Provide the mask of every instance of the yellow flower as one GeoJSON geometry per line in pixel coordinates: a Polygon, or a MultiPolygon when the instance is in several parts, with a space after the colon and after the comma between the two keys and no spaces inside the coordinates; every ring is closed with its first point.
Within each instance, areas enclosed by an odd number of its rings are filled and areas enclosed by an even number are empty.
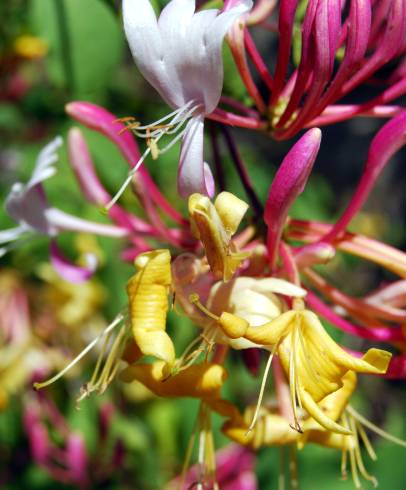
{"type": "Polygon", "coordinates": [[[128,367],[121,373],[121,378],[126,382],[131,382],[134,380],[138,380],[154,393],[159,396],[166,397],[191,397],[203,399],[214,400],[220,398],[220,390],[227,377],[227,373],[224,367],[218,364],[208,362],[192,365],[177,374],[168,377],[165,361],[157,361],[151,364],[135,364],[128,367]]]}
{"type": "Polygon", "coordinates": [[[48,44],[42,39],[38,37],[29,35],[22,35],[17,38],[14,43],[14,52],[19,56],[29,59],[34,59],[43,58],[47,54],[48,50],[48,44]]]}
{"type": "Polygon", "coordinates": [[[389,352],[378,349],[371,349],[361,358],[357,358],[349,354],[333,341],[324,329],[318,318],[313,312],[303,309],[303,301],[295,299],[295,309],[283,313],[278,317],[262,326],[252,327],[246,320],[226,312],[222,313],[218,320],[219,325],[228,337],[236,339],[241,337],[257,344],[264,346],[273,352],[277,352],[289,381],[293,411],[297,430],[301,430],[297,414],[297,406],[302,407],[321,425],[331,431],[344,434],[350,434],[350,430],[338,424],[322,410],[318,404],[328,395],[337,391],[343,386],[343,378],[348,371],[364,373],[381,374],[386,372],[391,356],[389,352]]]}
{"type": "Polygon", "coordinates": [[[165,330],[168,307],[168,296],[172,281],[170,264],[171,258],[169,250],[157,250],[140,254],[135,261],[135,265],[138,271],[128,282],[127,287],[131,325],[134,339],[140,350],[145,355],[151,355],[172,365],[175,359],[175,351],[172,341],[165,330]]]}
{"type": "Polygon", "coordinates": [[[214,277],[226,281],[230,279],[243,260],[249,256],[249,253],[237,251],[235,246],[231,240],[248,208],[247,204],[232,194],[227,192],[222,192],[217,197],[213,205],[208,198],[198,193],[192,194],[189,199],[189,209],[192,232],[196,237],[201,240],[204,246],[207,259],[214,277]]]}

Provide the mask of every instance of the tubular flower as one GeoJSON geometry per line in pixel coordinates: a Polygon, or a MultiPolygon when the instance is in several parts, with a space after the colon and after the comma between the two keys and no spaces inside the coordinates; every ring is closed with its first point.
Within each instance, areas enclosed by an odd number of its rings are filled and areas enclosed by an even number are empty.
{"type": "Polygon", "coordinates": [[[189,199],[189,209],[192,231],[195,236],[202,241],[205,249],[206,256],[212,272],[215,278],[227,281],[231,278],[243,260],[250,255],[245,252],[239,253],[231,240],[248,208],[247,204],[232,194],[227,192],[222,192],[217,197],[213,205],[208,198],[200,194],[192,194],[189,199]]]}
{"type": "MultiPolygon", "coordinates": [[[[288,308],[281,295],[297,297],[305,296],[306,292],[305,290],[282,279],[276,278],[254,278],[242,276],[234,279],[226,284],[226,283],[217,282],[211,289],[207,304],[209,310],[220,316],[225,309],[234,316],[242,319],[254,328],[273,320],[281,315],[288,308]]],[[[253,347],[259,347],[260,345],[245,338],[225,335],[219,330],[217,336],[217,342],[229,345],[235,349],[245,349],[253,347]]]]}
{"type": "Polygon", "coordinates": [[[135,261],[135,265],[138,271],[129,281],[127,287],[131,323],[134,340],[142,354],[154,356],[166,362],[171,366],[175,359],[175,351],[171,339],[165,331],[166,325],[166,317],[168,309],[168,293],[172,282],[170,262],[171,258],[169,250],[156,250],[151,252],[140,254],[135,261]]]}
{"type": "Polygon", "coordinates": [[[227,373],[224,367],[218,364],[208,362],[204,362],[200,364],[193,365],[175,375],[168,377],[166,370],[166,364],[160,360],[152,364],[136,364],[128,366],[121,374],[121,378],[126,382],[137,380],[141,382],[149,389],[159,396],[166,397],[194,397],[206,400],[216,399],[220,399],[220,390],[227,377],[227,373]]]}
{"type": "Polygon", "coordinates": [[[371,349],[360,359],[347,353],[333,341],[324,329],[318,318],[312,311],[302,309],[302,300],[295,300],[295,309],[287,311],[268,323],[257,327],[250,326],[247,321],[229,313],[222,313],[218,319],[219,325],[228,336],[232,338],[242,337],[250,341],[264,346],[279,354],[285,372],[289,379],[292,406],[297,430],[301,431],[297,411],[297,404],[302,407],[321,425],[327,429],[339,433],[348,434],[349,430],[339,425],[325,414],[318,403],[328,395],[338,390],[343,384],[343,376],[349,371],[367,373],[382,374],[386,372],[391,356],[389,352],[377,349],[371,349]]]}
{"type": "MultiPolygon", "coordinates": [[[[149,0],[123,0],[123,18],[125,32],[135,61],[142,74],[174,111],[165,118],[147,126],[142,126],[138,123],[130,125],[138,135],[147,137],[148,148],[138,166],[150,152],[154,158],[166,149],[158,150],[158,143],[162,136],[180,131],[168,147],[182,137],[178,178],[178,190],[184,198],[194,192],[210,195],[214,189],[213,178],[208,166],[203,163],[203,133],[204,117],[215,110],[220,98],[223,82],[223,68],[221,50],[223,39],[232,24],[253,5],[251,0],[240,0],[233,8],[221,13],[216,9],[212,9],[195,12],[195,0],[172,0],[163,10],[158,20],[149,0]]],[[[136,171],[137,165],[131,172],[136,171]]]]}
{"type": "Polygon", "coordinates": [[[275,409],[264,407],[260,410],[256,426],[250,431],[250,425],[255,409],[254,405],[247,407],[243,414],[233,414],[223,425],[222,432],[233,441],[256,450],[266,446],[277,446],[294,445],[301,449],[308,443],[316,444],[342,452],[341,470],[343,478],[347,479],[347,461],[350,460],[351,474],[356,488],[362,488],[359,475],[370,481],[377,487],[377,479],[367,472],[361,455],[361,442],[363,443],[371,459],[375,461],[377,457],[365,430],[367,428],[398,445],[405,446],[405,442],[381,430],[358,413],[349,405],[349,401],[355,389],[357,380],[355,372],[349,371],[343,376],[343,386],[333,393],[324,398],[319,407],[333,420],[339,420],[342,425],[348,429],[348,434],[339,434],[323,427],[301,409],[300,413],[301,423],[303,429],[302,433],[295,430],[286,418],[276,413],[275,409]]]}

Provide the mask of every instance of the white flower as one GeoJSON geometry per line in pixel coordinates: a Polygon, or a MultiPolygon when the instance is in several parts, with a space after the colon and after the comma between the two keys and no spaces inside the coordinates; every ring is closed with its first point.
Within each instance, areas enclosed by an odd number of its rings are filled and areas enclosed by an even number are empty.
{"type": "MultiPolygon", "coordinates": [[[[181,195],[185,197],[196,192],[207,195],[214,191],[214,185],[210,170],[203,160],[203,125],[204,117],[214,111],[219,101],[223,83],[222,43],[225,35],[236,19],[252,7],[252,0],[240,0],[235,7],[221,13],[216,9],[212,9],[195,12],[195,0],[172,0],[163,10],[158,20],[149,0],[123,0],[123,16],[125,32],[135,61],[142,74],[174,111],[164,119],[150,125],[135,128],[135,134],[141,135],[139,131],[146,130],[148,139],[152,137],[154,146],[164,134],[174,134],[187,122],[185,126],[168,146],[172,146],[178,139],[183,138],[180,156],[178,179],[178,189],[181,195]],[[158,123],[169,121],[165,129],[157,128],[158,123]]],[[[138,167],[149,152],[150,147],[140,161],[138,167]]]]}
{"type": "MultiPolygon", "coordinates": [[[[18,182],[13,185],[9,194],[5,202],[5,207],[8,214],[19,224],[16,228],[0,231],[0,243],[5,243],[17,240],[27,234],[34,231],[38,233],[53,236],[57,233],[55,226],[51,223],[47,217],[47,211],[50,209],[41,183],[52,176],[57,172],[54,164],[58,161],[57,151],[63,142],[61,137],[57,137],[42,149],[37,158],[36,164],[31,177],[26,184],[18,182]]],[[[0,250],[3,253],[8,249],[4,248],[0,250]]]]}
{"type": "MultiPolygon", "coordinates": [[[[120,227],[88,221],[66,213],[51,206],[47,200],[42,183],[56,173],[55,163],[58,159],[57,151],[63,143],[62,137],[57,137],[45,146],[39,154],[32,175],[26,184],[18,182],[13,185],[5,203],[6,212],[18,223],[18,227],[0,231],[0,257],[26,239],[30,239],[39,234],[53,238],[63,231],[72,231],[90,233],[114,237],[123,237],[127,235],[128,231],[120,227]]],[[[67,261],[59,250],[55,241],[51,241],[50,253],[52,261],[55,267],[62,276],[73,282],[78,282],[88,277],[96,268],[95,258],[91,253],[86,256],[87,267],[79,267],[67,261]]]]}

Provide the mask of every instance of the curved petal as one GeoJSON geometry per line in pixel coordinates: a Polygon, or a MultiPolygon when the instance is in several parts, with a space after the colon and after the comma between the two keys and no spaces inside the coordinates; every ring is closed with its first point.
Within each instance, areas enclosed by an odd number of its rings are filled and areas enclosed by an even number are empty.
{"type": "Polygon", "coordinates": [[[215,192],[215,181],[209,165],[205,161],[204,164],[204,178],[208,196],[211,198],[214,196],[215,192]]]}
{"type": "Polygon", "coordinates": [[[170,106],[175,107],[171,96],[172,90],[171,81],[166,71],[166,66],[164,62],[163,63],[165,50],[162,41],[155,13],[149,0],[123,0],[123,20],[125,33],[135,62],[143,75],[152,86],[158,91],[161,96],[170,106]]]}
{"type": "Polygon", "coordinates": [[[20,183],[15,183],[12,188],[10,193],[7,198],[5,203],[5,207],[9,215],[17,222],[21,225],[29,228],[46,235],[50,235],[56,233],[53,227],[48,221],[46,215],[46,211],[49,207],[44,194],[42,186],[38,184],[33,187],[26,186],[20,183]]]}
{"type": "Polygon", "coordinates": [[[223,82],[222,42],[227,32],[238,18],[252,8],[252,0],[242,0],[239,4],[227,11],[220,14],[207,28],[204,35],[203,40],[206,50],[206,55],[204,65],[204,90],[205,112],[207,114],[212,113],[218,104],[221,93],[223,82]]]}
{"type": "Polygon", "coordinates": [[[176,92],[176,103],[180,107],[192,100],[202,105],[202,109],[206,112],[205,89],[210,85],[218,86],[218,80],[222,81],[222,63],[218,65],[215,74],[207,78],[206,68],[209,57],[207,48],[206,33],[210,28],[218,12],[217,10],[207,10],[196,13],[187,23],[184,17],[182,28],[176,28],[176,24],[172,23],[172,30],[167,29],[161,32],[162,38],[165,44],[165,62],[174,92],[176,92]]]}
{"type": "Polygon", "coordinates": [[[66,451],[66,461],[70,478],[75,482],[82,485],[86,485],[87,479],[87,469],[88,459],[86,451],[85,443],[81,435],[76,433],[73,433],[68,436],[66,451]]]}
{"type": "Polygon", "coordinates": [[[204,140],[203,129],[204,127],[203,116],[196,116],[189,121],[186,127],[186,131],[182,141],[179,166],[178,175],[178,192],[183,197],[187,197],[194,193],[199,193],[204,195],[208,195],[208,191],[206,185],[204,164],[203,157],[203,148],[204,140]]]}
{"type": "Polygon", "coordinates": [[[58,161],[58,156],[56,152],[61,147],[63,143],[63,139],[59,136],[53,140],[46,145],[40,152],[37,158],[35,167],[31,177],[27,184],[27,188],[30,188],[54,175],[56,173],[56,169],[52,165],[58,161]]]}
{"type": "MultiPolygon", "coordinates": [[[[27,228],[23,225],[21,225],[14,228],[12,228],[4,230],[0,230],[0,244],[6,243],[17,240],[18,239],[27,231],[27,228]]],[[[0,255],[1,257],[1,252],[0,255]]]]}
{"type": "Polygon", "coordinates": [[[78,284],[84,282],[92,276],[96,270],[97,266],[97,260],[95,255],[91,254],[86,254],[86,259],[87,265],[83,267],[74,264],[67,259],[62,253],[55,241],[51,241],[50,248],[50,257],[52,265],[61,277],[67,281],[78,284]]]}
{"type": "Polygon", "coordinates": [[[179,108],[192,101],[202,106],[204,113],[211,113],[217,105],[220,97],[223,80],[223,70],[221,48],[224,36],[235,20],[252,6],[252,0],[242,0],[234,7],[218,15],[218,10],[205,10],[195,13],[195,0],[172,0],[162,12],[158,22],[148,0],[133,1],[123,0],[123,15],[125,31],[135,62],[144,76],[170,106],[179,108]]]}

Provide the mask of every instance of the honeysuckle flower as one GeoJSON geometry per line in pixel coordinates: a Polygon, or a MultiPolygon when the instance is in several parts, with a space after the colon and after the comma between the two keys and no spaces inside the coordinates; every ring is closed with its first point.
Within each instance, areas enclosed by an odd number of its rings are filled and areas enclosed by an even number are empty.
{"type": "Polygon", "coordinates": [[[327,448],[338,450],[342,453],[342,459],[341,470],[343,479],[347,479],[347,470],[348,458],[350,462],[351,474],[356,489],[362,488],[360,482],[360,475],[377,487],[377,481],[375,477],[369,474],[365,467],[361,452],[361,441],[371,459],[375,461],[377,457],[365,429],[367,428],[398,445],[406,446],[406,442],[384,431],[367,420],[349,405],[349,401],[355,389],[357,380],[355,372],[349,371],[344,375],[342,387],[324,398],[320,404],[323,411],[333,420],[339,420],[349,430],[349,434],[339,434],[329,430],[322,426],[302,410],[300,412],[302,432],[295,430],[286,418],[277,413],[276,407],[261,407],[256,426],[250,431],[250,423],[256,409],[253,405],[246,408],[243,415],[234,413],[223,425],[222,432],[233,441],[256,450],[266,446],[275,446],[296,445],[299,449],[303,449],[307,443],[317,444],[327,448]]]}
{"type": "MultiPolygon", "coordinates": [[[[294,285],[282,279],[276,278],[255,278],[240,276],[227,283],[218,282],[211,288],[209,297],[207,303],[207,308],[216,315],[221,316],[222,312],[226,311],[242,319],[250,324],[254,328],[263,324],[271,321],[281,315],[288,308],[282,296],[304,297],[307,293],[304,289],[294,285]]],[[[245,338],[236,338],[225,335],[218,332],[215,340],[220,343],[225,343],[235,349],[246,349],[254,347],[259,347],[260,345],[245,338]]]]}
{"type": "Polygon", "coordinates": [[[296,298],[294,309],[285,312],[261,326],[253,327],[242,318],[224,311],[217,319],[219,325],[228,337],[237,339],[242,337],[256,344],[263,345],[271,352],[271,360],[273,353],[277,352],[289,381],[292,405],[296,428],[301,431],[297,411],[297,405],[301,406],[321,425],[329,430],[347,435],[349,431],[327,416],[319,406],[319,402],[342,386],[343,378],[348,371],[379,374],[386,372],[391,356],[389,352],[373,348],[368,350],[366,354],[360,359],[348,354],[331,339],[314,313],[305,309],[302,300],[296,298]]]}
{"type": "Polygon", "coordinates": [[[73,428],[65,415],[51,399],[43,394],[36,397],[30,396],[24,408],[23,419],[23,426],[29,442],[30,451],[34,462],[47,472],[55,481],[83,488],[104,480],[121,464],[121,458],[118,453],[123,453],[123,443],[111,432],[112,409],[104,404],[98,410],[99,422],[94,433],[97,451],[92,454],[86,444],[84,434],[73,428]]]}
{"type": "Polygon", "coordinates": [[[43,148],[39,154],[32,174],[26,185],[20,182],[14,183],[5,203],[6,212],[19,224],[14,228],[0,231],[0,244],[5,244],[0,250],[0,256],[15,246],[15,242],[20,242],[38,234],[45,235],[51,238],[51,245],[50,249],[51,259],[57,271],[64,277],[74,282],[80,282],[88,278],[94,271],[97,264],[92,254],[85,254],[86,265],[82,267],[77,266],[71,263],[63,256],[54,239],[61,231],[72,231],[94,233],[114,237],[125,237],[128,233],[126,229],[114,226],[90,222],[68,214],[51,206],[47,200],[43,185],[44,181],[56,174],[57,151],[62,145],[62,138],[57,137],[43,148]]]}
{"type": "Polygon", "coordinates": [[[131,365],[122,371],[121,376],[122,380],[126,382],[131,382],[136,379],[141,382],[156,395],[164,397],[194,397],[209,401],[212,399],[216,400],[220,398],[220,390],[227,377],[227,372],[222,365],[208,362],[192,365],[183,370],[178,373],[168,377],[166,363],[162,361],[157,361],[152,364],[143,364],[139,363],[131,365]]]}
{"type": "MultiPolygon", "coordinates": [[[[216,482],[219,488],[223,490],[257,490],[258,485],[254,469],[255,457],[253,453],[245,448],[235,444],[231,444],[216,452],[216,482]]],[[[199,482],[199,474],[201,470],[198,464],[189,469],[183,478],[183,484],[181,487],[182,477],[177,477],[168,484],[167,490],[174,490],[176,489],[185,490],[190,488],[198,483],[204,484],[204,482],[199,482]]]]}
{"type": "Polygon", "coordinates": [[[265,208],[264,216],[264,220],[268,228],[267,244],[270,263],[272,267],[275,265],[279,243],[286,220],[289,209],[295,200],[303,191],[306,184],[316,158],[321,142],[321,132],[317,127],[305,133],[295,145],[293,146],[284,159],[277,172],[270,188],[265,208]]]}
{"type": "Polygon", "coordinates": [[[213,275],[217,279],[228,281],[232,276],[243,260],[250,255],[246,252],[237,252],[236,248],[231,240],[248,208],[247,204],[232,194],[227,192],[222,192],[217,197],[213,205],[207,197],[197,193],[191,195],[189,199],[189,211],[192,231],[195,236],[202,241],[205,249],[205,253],[213,275]]]}
{"type": "MultiPolygon", "coordinates": [[[[269,128],[276,140],[290,138],[305,128],[330,124],[357,116],[382,117],[394,117],[403,109],[401,105],[389,105],[392,101],[404,95],[406,88],[402,58],[404,54],[406,21],[404,0],[391,0],[383,4],[356,0],[349,2],[348,9],[342,10],[338,2],[321,2],[317,0],[310,0],[305,7],[298,1],[279,1],[278,23],[274,28],[278,36],[278,51],[273,75],[265,58],[263,58],[248,29],[234,26],[229,37],[229,43],[241,78],[249,95],[255,104],[257,111],[243,111],[259,122],[261,115],[268,120],[269,128]],[[356,102],[350,105],[336,103],[361,85],[368,83],[383,66],[390,68],[392,64],[401,66],[389,80],[389,86],[384,87],[379,94],[364,102],[356,102]],[[250,68],[254,66],[263,83],[260,91],[250,68]],[[264,89],[269,91],[269,102],[267,103],[264,89]]],[[[263,25],[262,13],[257,16],[252,13],[244,19],[246,25],[263,25]]],[[[258,11],[272,11],[276,2],[269,2],[267,7],[261,2],[258,11]]]]}
{"type": "MultiPolygon", "coordinates": [[[[195,12],[195,0],[172,0],[163,10],[158,20],[149,0],[123,0],[123,17],[125,33],[135,61],[142,74],[174,111],[166,117],[148,126],[133,125],[136,134],[144,130],[149,141],[149,146],[143,157],[151,152],[153,157],[166,149],[159,150],[157,146],[162,136],[176,132],[186,123],[186,125],[169,145],[182,138],[178,178],[178,189],[180,194],[185,197],[196,191],[207,196],[213,193],[213,179],[208,166],[204,164],[203,153],[203,136],[204,118],[215,110],[220,98],[223,81],[223,68],[221,50],[223,39],[232,24],[253,5],[251,0],[240,0],[230,9],[221,13],[216,9],[212,9],[195,12]]],[[[136,172],[136,166],[131,173],[136,172]]]]}
{"type": "Polygon", "coordinates": [[[169,250],[157,250],[140,254],[135,261],[135,265],[138,271],[129,281],[127,285],[127,291],[129,298],[130,315],[134,340],[142,354],[153,356],[166,362],[169,368],[175,361],[175,351],[172,341],[165,330],[168,307],[168,298],[169,290],[172,284],[171,268],[170,264],[171,258],[169,250]]]}
{"type": "Polygon", "coordinates": [[[163,360],[167,376],[171,372],[175,359],[175,350],[171,339],[166,332],[166,317],[168,309],[168,295],[172,282],[170,262],[171,258],[169,250],[163,249],[140,254],[135,261],[136,272],[127,284],[128,305],[97,337],[90,342],[82,352],[61,371],[50,379],[43,382],[34,384],[36,389],[40,389],[56,381],[72,368],[89,351],[102,339],[106,339],[116,328],[118,331],[108,353],[102,348],[92,379],[82,387],[78,402],[94,392],[103,393],[114,378],[123,360],[133,363],[144,355],[150,355],[163,360]]]}

